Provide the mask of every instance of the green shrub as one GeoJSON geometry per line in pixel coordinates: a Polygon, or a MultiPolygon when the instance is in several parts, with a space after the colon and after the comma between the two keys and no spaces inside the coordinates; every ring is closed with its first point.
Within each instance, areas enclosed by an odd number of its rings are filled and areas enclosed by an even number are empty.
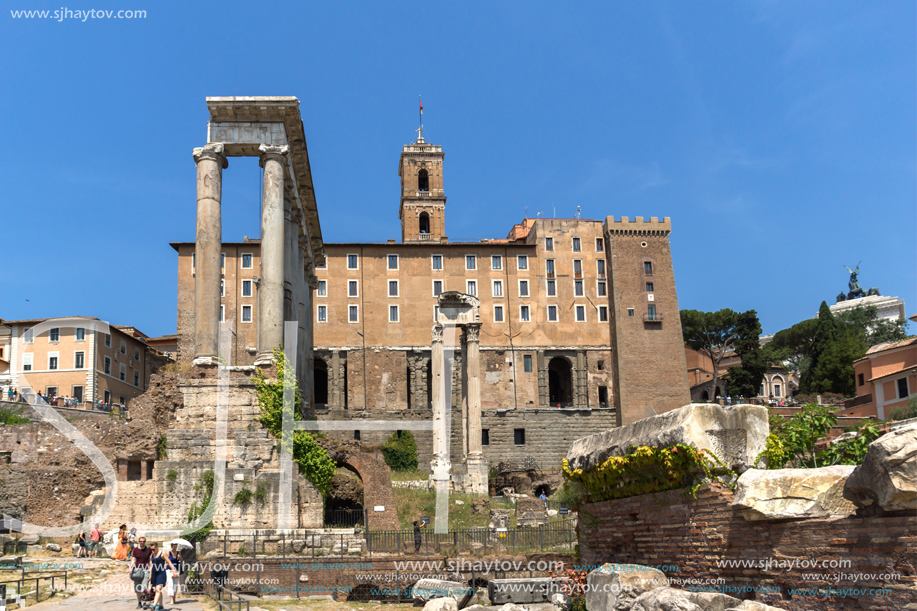
{"type": "Polygon", "coordinates": [[[157,451],[157,458],[161,460],[166,458],[167,452],[167,439],[165,435],[161,435],[157,444],[156,453],[157,451]]]}
{"type": "Polygon", "coordinates": [[[257,486],[257,487],[254,493],[254,497],[258,502],[263,504],[266,500],[267,496],[267,490],[265,485],[262,483],[257,486]]]}
{"type": "Polygon", "coordinates": [[[909,400],[907,405],[897,407],[891,410],[888,420],[891,421],[896,421],[917,418],[917,397],[911,397],[909,400]]]}
{"type": "Polygon", "coordinates": [[[173,469],[168,472],[166,478],[170,483],[173,483],[177,478],[178,473],[177,471],[173,469]]]}
{"type": "Polygon", "coordinates": [[[381,448],[385,461],[393,471],[412,471],[417,470],[418,466],[417,446],[413,434],[409,431],[401,431],[393,434],[381,448]]]}
{"type": "MultiPolygon", "coordinates": [[[[202,498],[199,505],[197,500],[191,504],[188,514],[188,522],[193,522],[203,515],[209,504],[212,496],[215,480],[214,472],[211,470],[207,470],[202,475],[200,483],[194,486],[195,490],[202,492],[202,498]]],[[[202,541],[207,537],[213,528],[212,515],[210,520],[196,531],[189,533],[185,533],[185,538],[191,542],[202,541]]]]}
{"type": "Polygon", "coordinates": [[[242,488],[234,495],[233,502],[234,505],[245,505],[250,504],[253,497],[252,491],[246,488],[242,488]]]}
{"type": "Polygon", "coordinates": [[[22,408],[13,406],[0,405],[0,424],[7,425],[26,424],[30,423],[30,419],[22,415],[22,408]]]}

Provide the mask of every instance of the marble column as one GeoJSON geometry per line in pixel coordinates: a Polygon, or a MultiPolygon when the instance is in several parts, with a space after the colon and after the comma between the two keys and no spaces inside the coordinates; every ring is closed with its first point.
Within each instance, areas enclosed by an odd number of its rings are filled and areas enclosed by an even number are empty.
{"type": "Polygon", "coordinates": [[[255,361],[256,365],[272,365],[274,361],[272,352],[275,347],[281,346],[283,341],[285,232],[284,209],[284,175],[289,146],[262,145],[259,149],[261,153],[260,164],[263,169],[261,266],[261,281],[259,289],[258,336],[258,354],[255,361]]]}
{"type": "Polygon", "coordinates": [[[466,393],[468,409],[468,419],[467,438],[468,454],[466,460],[466,472],[465,491],[474,494],[486,494],[488,490],[488,465],[482,451],[482,426],[480,360],[479,339],[481,323],[465,324],[465,333],[467,348],[465,355],[466,359],[467,381],[466,393]]]}
{"type": "MultiPolygon", "coordinates": [[[[296,300],[294,296],[294,271],[297,260],[298,239],[298,229],[294,227],[291,211],[292,205],[292,188],[290,184],[284,184],[284,195],[284,313],[283,318],[285,322],[295,320],[295,306],[296,300]]],[[[290,350],[291,346],[286,348],[290,350]]]]}
{"type": "Polygon", "coordinates": [[[433,460],[431,465],[435,475],[436,469],[444,455],[450,441],[450,432],[446,430],[443,438],[443,432],[445,425],[445,394],[444,361],[443,326],[437,323],[432,327],[432,385],[433,407],[433,460]]]}
{"type": "Polygon", "coordinates": [[[221,195],[222,171],[228,164],[223,152],[223,144],[217,143],[194,149],[193,154],[197,169],[197,214],[195,255],[194,365],[218,365],[218,353],[221,265],[221,195]]]}
{"type": "Polygon", "coordinates": [[[466,460],[469,450],[469,433],[468,429],[469,425],[469,364],[470,360],[468,357],[468,328],[466,326],[462,335],[461,334],[460,342],[463,359],[461,370],[461,384],[462,388],[461,401],[461,427],[462,435],[461,444],[462,459],[466,460]]]}

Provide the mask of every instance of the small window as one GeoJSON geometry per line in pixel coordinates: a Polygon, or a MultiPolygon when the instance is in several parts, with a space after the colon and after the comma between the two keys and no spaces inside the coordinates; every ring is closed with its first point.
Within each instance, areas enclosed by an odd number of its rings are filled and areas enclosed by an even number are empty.
{"type": "Polygon", "coordinates": [[[348,308],[348,321],[351,323],[355,323],[359,322],[358,306],[354,305],[350,305],[348,308]]]}
{"type": "Polygon", "coordinates": [[[548,277],[553,277],[555,273],[555,264],[554,266],[555,261],[552,259],[546,259],[545,263],[546,267],[546,273],[548,277]]]}
{"type": "Polygon", "coordinates": [[[398,270],[399,266],[399,259],[398,255],[388,255],[388,270],[398,270]]]}
{"type": "Polygon", "coordinates": [[[476,255],[466,255],[465,259],[466,265],[466,270],[476,270],[476,255]]]}
{"type": "Polygon", "coordinates": [[[221,270],[224,269],[225,269],[225,260],[226,256],[225,253],[221,253],[221,270]]]}
{"type": "Polygon", "coordinates": [[[389,322],[399,322],[399,306],[395,305],[389,305],[389,322]]]}
{"type": "Polygon", "coordinates": [[[529,354],[524,354],[523,357],[523,366],[524,372],[529,373],[533,371],[533,357],[529,354]]]}
{"type": "Polygon", "coordinates": [[[466,280],[466,293],[473,296],[477,296],[477,286],[475,280],[466,280]]]}
{"type": "Polygon", "coordinates": [[[75,400],[79,403],[83,403],[83,391],[84,387],[81,385],[73,385],[72,388],[72,395],[75,400]]]}
{"type": "Polygon", "coordinates": [[[419,217],[419,224],[418,226],[420,234],[430,234],[430,215],[426,212],[422,212],[419,217]]]}
{"type": "Polygon", "coordinates": [[[646,285],[646,292],[650,293],[654,292],[654,283],[652,282],[647,282],[646,285]]]}
{"type": "Polygon", "coordinates": [[[106,334],[104,340],[104,345],[107,347],[111,347],[111,336],[110,334],[106,334]]]}
{"type": "Polygon", "coordinates": [[[434,322],[437,322],[439,317],[439,306],[435,304],[434,309],[434,319],[433,317],[434,322]]]}
{"type": "Polygon", "coordinates": [[[492,261],[492,270],[502,270],[502,256],[495,255],[491,257],[492,261]]]}
{"type": "Polygon", "coordinates": [[[316,290],[317,296],[322,297],[327,297],[327,280],[319,280],[318,285],[316,290]]]}
{"type": "Polygon", "coordinates": [[[514,445],[525,445],[525,429],[514,429],[514,445]]]}
{"type": "Polygon", "coordinates": [[[558,318],[557,317],[557,306],[553,305],[549,305],[547,309],[548,322],[557,322],[558,318]]]}
{"type": "Polygon", "coordinates": [[[140,376],[139,372],[135,371],[134,374],[134,386],[136,387],[140,387],[140,376]]]}
{"type": "Polygon", "coordinates": [[[585,305],[576,305],[575,308],[576,322],[585,322],[586,320],[585,305]]]}
{"type": "Polygon", "coordinates": [[[653,273],[653,266],[652,262],[648,261],[644,261],[644,273],[647,275],[652,275],[653,273]]]}
{"type": "Polygon", "coordinates": [[[575,236],[572,240],[573,252],[581,252],[581,239],[575,236]]]}
{"type": "Polygon", "coordinates": [[[358,280],[348,280],[348,297],[358,297],[358,280]]]}
{"type": "Polygon", "coordinates": [[[122,354],[126,354],[126,344],[125,340],[121,340],[120,345],[120,351],[122,354]]]}
{"type": "Polygon", "coordinates": [[[607,289],[605,281],[597,281],[597,295],[601,297],[607,296],[607,289]]]}
{"type": "Polygon", "coordinates": [[[774,384],[774,396],[777,397],[781,397],[781,385],[779,384],[774,384]]]}
{"type": "Polygon", "coordinates": [[[193,274],[196,268],[196,253],[192,251],[191,258],[192,268],[192,272],[193,274]]]}
{"type": "Polygon", "coordinates": [[[134,355],[134,359],[139,365],[140,357],[140,350],[135,348],[134,355]]]}
{"type": "Polygon", "coordinates": [[[899,399],[903,399],[907,398],[909,394],[908,383],[907,378],[902,378],[897,380],[897,385],[898,395],[899,399]]]}
{"type": "Polygon", "coordinates": [[[605,361],[603,360],[598,360],[597,363],[597,370],[602,371],[605,369],[605,361]]]}
{"type": "Polygon", "coordinates": [[[253,265],[253,255],[249,253],[243,253],[241,256],[241,269],[252,269],[253,265]]]}
{"type": "Polygon", "coordinates": [[[76,328],[75,331],[75,337],[76,341],[85,341],[85,337],[86,329],[84,328],[76,328]]]}
{"type": "Polygon", "coordinates": [[[628,308],[627,311],[629,317],[633,317],[635,314],[635,312],[633,308],[628,308]]]}
{"type": "Polygon", "coordinates": [[[608,310],[607,306],[598,306],[598,316],[600,322],[608,322],[608,310]]]}
{"type": "Polygon", "coordinates": [[[388,283],[388,297],[399,297],[399,282],[396,280],[390,280],[388,283]]]}
{"type": "Polygon", "coordinates": [[[23,336],[23,342],[26,344],[32,344],[34,340],[34,333],[32,328],[24,329],[23,336]]]}
{"type": "Polygon", "coordinates": [[[323,305],[319,305],[317,308],[317,322],[322,323],[327,322],[327,306],[323,305]]]}
{"type": "Polygon", "coordinates": [[[49,332],[49,342],[59,342],[60,338],[60,328],[52,328],[49,332]]]}
{"type": "Polygon", "coordinates": [[[33,363],[33,353],[24,353],[23,356],[23,362],[22,371],[31,371],[33,363]]]}
{"type": "Polygon", "coordinates": [[[85,354],[82,350],[74,353],[74,369],[83,369],[85,366],[85,354]]]}
{"type": "Polygon", "coordinates": [[[433,280],[433,296],[439,296],[443,291],[443,280],[433,280]]]}
{"type": "Polygon", "coordinates": [[[492,297],[503,297],[503,284],[502,280],[494,280],[492,286],[492,297]]]}
{"type": "Polygon", "coordinates": [[[111,375],[111,358],[106,356],[105,358],[104,356],[103,368],[103,372],[108,375],[111,375]]]}
{"type": "Polygon", "coordinates": [[[225,283],[223,279],[221,279],[220,284],[220,295],[221,297],[225,297],[225,283]]]}
{"type": "Polygon", "coordinates": [[[864,374],[860,373],[857,377],[858,382],[857,383],[858,386],[862,386],[866,383],[865,382],[864,374]]]}
{"type": "Polygon", "coordinates": [[[520,322],[530,322],[530,308],[528,305],[520,306],[520,322]]]}
{"type": "Polygon", "coordinates": [[[527,280],[519,280],[519,297],[529,297],[529,284],[527,280]]]}
{"type": "MultiPolygon", "coordinates": [[[[242,280],[242,297],[252,297],[252,280],[242,280]]],[[[325,281],[320,281],[319,283],[320,287],[325,281]]]]}
{"type": "Polygon", "coordinates": [[[59,358],[56,353],[52,353],[52,355],[49,355],[48,362],[48,370],[58,370],[58,364],[59,358]]]}
{"type": "Polygon", "coordinates": [[[243,323],[252,323],[252,305],[243,305],[241,310],[241,314],[242,318],[241,319],[243,323]]]}
{"type": "Polygon", "coordinates": [[[577,278],[582,276],[582,260],[574,260],[573,263],[574,270],[574,274],[577,278]]]}
{"type": "Polygon", "coordinates": [[[551,252],[554,250],[553,238],[549,237],[545,237],[545,250],[551,252]]]}
{"type": "Polygon", "coordinates": [[[432,269],[435,270],[443,270],[443,259],[442,255],[432,255],[431,259],[432,269]]]}
{"type": "Polygon", "coordinates": [[[358,269],[358,254],[347,254],[347,269],[353,270],[358,269]]]}
{"type": "Polygon", "coordinates": [[[546,285],[547,296],[556,296],[556,280],[547,280],[546,285]]]}
{"type": "Polygon", "coordinates": [[[222,303],[220,306],[219,322],[224,322],[225,320],[225,307],[222,303]]]}
{"type": "Polygon", "coordinates": [[[482,441],[481,439],[482,446],[488,446],[490,445],[489,434],[489,429],[482,429],[482,441]]]}
{"type": "Polygon", "coordinates": [[[359,430],[355,430],[353,435],[353,439],[358,441],[361,440],[361,431],[359,430]]]}
{"type": "Polygon", "coordinates": [[[494,322],[500,323],[504,321],[503,305],[495,305],[494,308],[494,322]]]}
{"type": "Polygon", "coordinates": [[[48,386],[46,389],[46,395],[50,397],[56,397],[58,393],[58,387],[56,386],[48,386]]]}
{"type": "Polygon", "coordinates": [[[597,261],[597,274],[599,278],[604,278],[605,276],[605,261],[601,259],[597,261]]]}
{"type": "Polygon", "coordinates": [[[576,297],[580,297],[584,296],[584,285],[582,280],[574,280],[574,293],[576,297]]]}
{"type": "Polygon", "coordinates": [[[595,246],[596,252],[603,252],[604,250],[604,242],[602,238],[596,238],[595,241],[595,246]]]}
{"type": "Polygon", "coordinates": [[[517,255],[517,270],[527,270],[528,268],[527,262],[528,258],[526,255],[517,255]]]}
{"type": "Polygon", "coordinates": [[[421,169],[418,174],[418,190],[424,192],[429,191],[429,178],[428,173],[426,169],[421,169]]]}

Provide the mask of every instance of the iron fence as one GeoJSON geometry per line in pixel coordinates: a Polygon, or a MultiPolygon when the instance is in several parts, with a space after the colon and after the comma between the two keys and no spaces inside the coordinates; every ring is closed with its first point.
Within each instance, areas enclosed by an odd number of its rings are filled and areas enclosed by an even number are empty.
{"type": "Polygon", "coordinates": [[[325,527],[338,528],[352,528],[355,526],[364,524],[364,518],[365,510],[361,508],[353,509],[332,509],[326,510],[324,522],[325,527]]]}

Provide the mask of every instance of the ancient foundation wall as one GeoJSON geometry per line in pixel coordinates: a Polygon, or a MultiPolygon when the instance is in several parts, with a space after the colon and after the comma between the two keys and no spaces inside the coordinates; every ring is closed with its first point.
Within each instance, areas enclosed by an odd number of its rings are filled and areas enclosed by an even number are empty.
{"type": "MultiPolygon", "coordinates": [[[[678,491],[589,504],[582,507],[578,529],[582,562],[586,565],[609,563],[677,566],[677,570],[664,571],[670,579],[723,579],[720,591],[740,599],[751,599],[784,609],[801,610],[881,610],[917,608],[917,516],[893,515],[865,518],[746,521],[730,505],[734,494],[721,485],[706,485],[699,490],[696,499],[687,499],[678,491]],[[800,561],[814,561],[818,567],[799,568],[800,561]],[[799,591],[805,589],[819,589],[820,593],[799,591]],[[791,561],[798,563],[793,569],[786,566],[791,561]]],[[[672,584],[688,589],[690,585],[672,584]]]]}

